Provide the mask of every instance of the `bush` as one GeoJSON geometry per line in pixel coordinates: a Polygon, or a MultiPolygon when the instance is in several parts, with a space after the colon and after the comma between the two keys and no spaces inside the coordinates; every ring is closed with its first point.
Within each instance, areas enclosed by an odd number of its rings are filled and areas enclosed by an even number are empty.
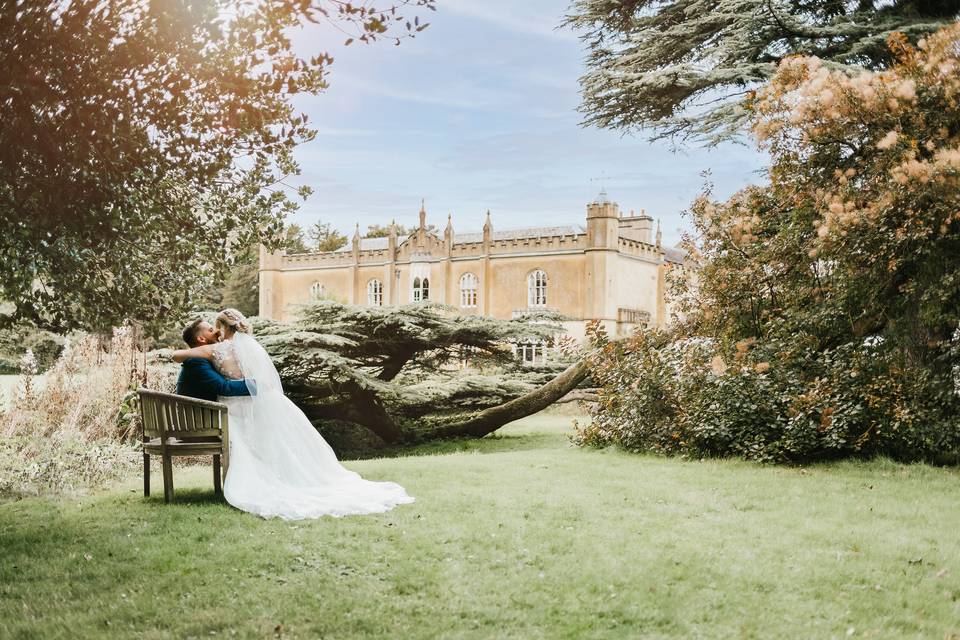
{"type": "Polygon", "coordinates": [[[594,327],[590,333],[597,350],[592,358],[593,376],[600,386],[598,403],[592,408],[590,424],[578,429],[573,439],[578,445],[595,446],[618,445],[630,450],[696,457],[735,456],[767,462],[804,462],[842,457],[884,455],[898,460],[956,464],[960,459],[960,393],[954,384],[923,367],[912,365],[884,343],[869,340],[824,351],[803,352],[788,360],[783,346],[744,341],[725,353],[714,339],[682,339],[658,330],[639,332],[626,342],[609,342],[601,329],[594,327]]]}
{"type": "Polygon", "coordinates": [[[73,437],[63,439],[21,436],[0,440],[0,497],[20,498],[33,495],[66,492],[102,485],[112,480],[128,474],[138,467],[142,459],[138,448],[130,444],[103,440],[89,442],[73,437]]]}
{"type": "Polygon", "coordinates": [[[62,336],[47,331],[26,326],[21,325],[0,330],[0,373],[20,373],[20,362],[28,350],[31,350],[36,361],[37,368],[41,373],[51,367],[59,356],[65,340],[62,336]]]}
{"type": "Polygon", "coordinates": [[[74,346],[67,340],[59,357],[46,374],[36,379],[26,376],[10,401],[7,410],[0,414],[0,495],[19,496],[99,484],[128,471],[136,458],[136,441],[140,429],[135,390],[140,385],[164,391],[173,391],[177,366],[148,364],[145,354],[138,349],[134,333],[130,328],[120,328],[107,343],[95,336],[84,336],[74,346]]]}
{"type": "Polygon", "coordinates": [[[682,319],[673,336],[640,336],[624,347],[605,345],[596,366],[605,373],[606,411],[581,438],[584,442],[611,439],[632,447],[704,455],[739,455],[762,460],[799,460],[882,453],[903,460],[957,461],[960,414],[956,380],[960,367],[960,123],[956,97],[960,92],[960,25],[954,24],[912,47],[897,33],[889,41],[896,64],[885,70],[852,76],[830,69],[814,58],[786,58],[769,85],[757,91],[751,103],[757,136],[771,156],[768,184],[747,188],[721,204],[704,195],[691,208],[693,231],[686,245],[697,266],[696,277],[676,282],[676,305],[682,319]]]}

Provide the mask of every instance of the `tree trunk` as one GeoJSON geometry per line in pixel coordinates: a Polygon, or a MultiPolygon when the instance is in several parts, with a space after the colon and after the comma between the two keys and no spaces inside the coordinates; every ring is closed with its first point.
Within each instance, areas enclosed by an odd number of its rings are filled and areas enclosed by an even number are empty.
{"type": "Polygon", "coordinates": [[[373,392],[362,389],[356,385],[349,385],[346,391],[348,397],[347,401],[325,405],[301,405],[305,415],[311,420],[335,419],[355,423],[368,429],[379,437],[387,444],[396,444],[404,438],[404,434],[393,419],[386,411],[373,392]]]}
{"type": "Polygon", "coordinates": [[[520,397],[500,405],[485,410],[470,419],[448,425],[429,434],[428,438],[465,437],[482,437],[495,431],[507,423],[533,414],[547,407],[576,387],[590,373],[586,357],[572,365],[548,383],[520,397]]]}

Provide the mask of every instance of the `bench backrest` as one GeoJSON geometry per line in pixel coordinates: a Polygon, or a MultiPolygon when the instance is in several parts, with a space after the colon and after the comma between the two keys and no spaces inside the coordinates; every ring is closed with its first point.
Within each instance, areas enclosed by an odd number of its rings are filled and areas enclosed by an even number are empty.
{"type": "Polygon", "coordinates": [[[225,404],[184,396],[166,393],[140,388],[138,390],[143,428],[143,437],[145,441],[154,438],[166,439],[170,437],[178,438],[221,437],[227,432],[228,409],[225,404]]]}

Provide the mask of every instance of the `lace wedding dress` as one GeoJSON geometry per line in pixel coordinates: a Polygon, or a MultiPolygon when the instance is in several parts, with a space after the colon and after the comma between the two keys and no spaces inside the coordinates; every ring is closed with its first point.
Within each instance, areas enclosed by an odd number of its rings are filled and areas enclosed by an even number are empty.
{"type": "Polygon", "coordinates": [[[400,485],[390,482],[377,482],[365,480],[339,463],[334,452],[301,411],[283,393],[278,374],[265,350],[251,335],[237,331],[231,339],[218,343],[214,350],[213,363],[223,376],[232,379],[254,379],[257,395],[250,397],[222,397],[218,400],[228,405],[230,460],[223,493],[230,505],[266,518],[299,519],[385,512],[396,505],[415,501],[400,485]]]}

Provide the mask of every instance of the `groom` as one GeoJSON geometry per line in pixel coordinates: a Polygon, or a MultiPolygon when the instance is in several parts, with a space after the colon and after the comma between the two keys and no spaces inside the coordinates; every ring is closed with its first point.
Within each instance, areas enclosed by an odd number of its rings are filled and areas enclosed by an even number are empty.
{"type": "MultiPolygon", "coordinates": [[[[256,384],[254,379],[238,380],[228,380],[215,369],[210,361],[204,358],[191,358],[183,361],[176,387],[177,394],[213,401],[217,401],[217,396],[241,396],[256,395],[256,384]]],[[[185,326],[182,336],[184,340],[191,348],[218,342],[218,333],[208,322],[198,319],[185,326]]]]}

